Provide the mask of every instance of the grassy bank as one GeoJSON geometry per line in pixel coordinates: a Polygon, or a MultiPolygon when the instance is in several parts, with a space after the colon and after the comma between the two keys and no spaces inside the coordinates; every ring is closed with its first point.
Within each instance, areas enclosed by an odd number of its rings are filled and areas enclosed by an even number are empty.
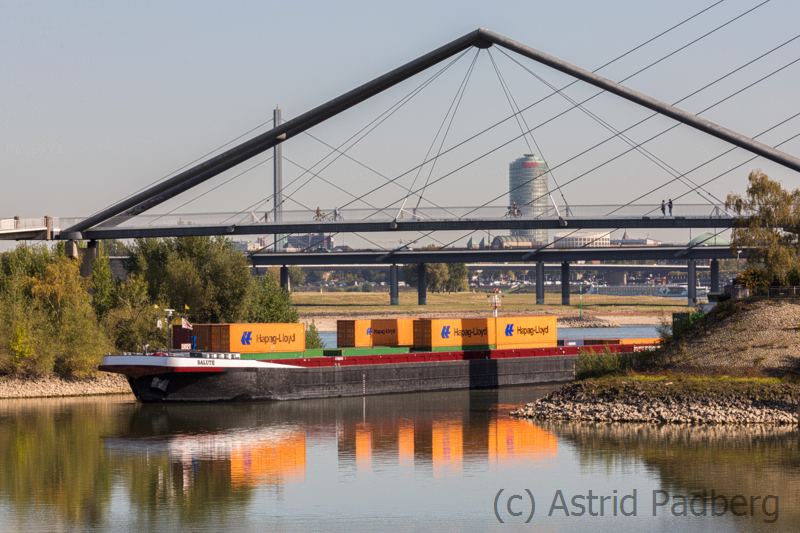
{"type": "MultiPolygon", "coordinates": [[[[366,293],[296,292],[292,294],[293,301],[303,319],[332,317],[341,318],[376,315],[387,316],[408,316],[423,313],[443,313],[475,316],[489,315],[491,311],[485,293],[428,293],[426,306],[417,305],[417,292],[403,291],[400,295],[400,306],[389,306],[389,293],[381,292],[366,293]]],[[[595,295],[583,295],[583,312],[594,315],[649,315],[655,317],[685,310],[687,303],[683,300],[644,296],[632,297],[595,295]]],[[[579,314],[581,301],[577,295],[573,295],[569,306],[561,306],[561,296],[556,294],[546,294],[544,305],[537,305],[535,294],[506,294],[502,300],[501,312],[510,314],[537,313],[563,315],[579,314]]]]}
{"type": "Polygon", "coordinates": [[[682,374],[667,374],[659,375],[634,374],[626,376],[609,376],[586,379],[575,385],[577,394],[582,394],[587,400],[604,398],[627,402],[643,395],[660,396],[670,396],[677,399],[701,395],[710,398],[722,399],[735,396],[747,398],[754,401],[800,401],[800,381],[792,377],[781,378],[769,377],[697,376],[682,374]]]}
{"type": "Polygon", "coordinates": [[[800,304],[792,301],[772,300],[758,300],[746,301],[737,300],[722,303],[674,337],[666,328],[662,333],[662,347],[656,351],[620,354],[604,353],[581,353],[576,365],[576,377],[580,379],[612,375],[624,375],[633,372],[718,376],[741,376],[789,377],[800,375],[800,304]]]}
{"type": "Polygon", "coordinates": [[[600,353],[582,352],[576,361],[576,381],[512,413],[525,418],[674,424],[797,424],[800,399],[800,355],[798,323],[800,318],[800,304],[789,301],[730,301],[719,305],[673,337],[666,328],[662,333],[663,347],[654,351],[615,354],[607,350],[600,353]]]}

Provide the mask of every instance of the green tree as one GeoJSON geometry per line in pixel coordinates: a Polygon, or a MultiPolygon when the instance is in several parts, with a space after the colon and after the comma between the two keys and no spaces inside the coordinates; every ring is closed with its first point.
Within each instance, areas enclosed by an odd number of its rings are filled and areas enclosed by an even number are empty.
{"type": "Polygon", "coordinates": [[[317,329],[313,320],[312,322],[306,326],[305,335],[305,345],[306,349],[322,349],[326,347],[325,343],[322,340],[317,329]]]}
{"type": "Polygon", "coordinates": [[[771,180],[766,174],[759,170],[753,170],[748,177],[748,186],[744,196],[733,193],[729,194],[726,200],[726,207],[740,217],[732,231],[731,246],[732,255],[736,255],[736,251],[744,247],[749,247],[748,264],[762,269],[769,280],[776,276],[783,281],[791,270],[800,267],[798,256],[800,249],[800,190],[786,191],[779,182],[771,180]]]}
{"type": "Polygon", "coordinates": [[[156,322],[153,305],[148,296],[146,282],[133,273],[127,280],[120,285],[115,295],[115,305],[104,318],[104,325],[116,350],[121,352],[126,351],[139,352],[144,344],[148,344],[154,347],[165,347],[167,342],[166,330],[154,327],[156,322]]]}
{"type": "Polygon", "coordinates": [[[251,265],[246,257],[236,250],[231,239],[203,237],[180,237],[175,239],[140,239],[135,242],[129,264],[132,272],[145,281],[151,303],[180,310],[189,305],[189,320],[200,323],[215,323],[240,322],[253,313],[257,290],[255,281],[250,272],[251,265]]]}
{"type": "Polygon", "coordinates": [[[102,240],[101,243],[101,248],[107,255],[112,256],[127,256],[131,253],[126,244],[119,240],[102,240]]]}
{"type": "Polygon", "coordinates": [[[324,280],[324,273],[320,271],[315,270],[309,271],[306,275],[306,281],[310,283],[316,283],[320,282],[324,280]]]}
{"type": "Polygon", "coordinates": [[[55,370],[57,373],[82,376],[94,372],[109,347],[107,339],[97,320],[88,291],[90,282],[80,276],[79,266],[77,261],[63,257],[55,257],[40,275],[28,279],[32,301],[32,312],[39,312],[47,315],[49,328],[44,329],[44,325],[40,325],[39,335],[44,334],[46,339],[45,345],[39,348],[38,358],[42,361],[52,360],[53,366],[43,362],[37,370],[47,372],[55,370]]]}
{"type": "MultiPolygon", "coordinates": [[[[448,265],[444,263],[428,263],[426,266],[426,282],[428,291],[439,291],[444,290],[450,276],[449,272],[448,265]]],[[[406,284],[412,287],[418,287],[418,264],[407,264],[403,266],[403,273],[406,284]]]]}
{"type": "Polygon", "coordinates": [[[292,304],[290,293],[279,286],[275,279],[272,275],[259,276],[256,281],[255,302],[249,317],[249,322],[266,323],[296,323],[299,319],[298,312],[292,304]]]}
{"type": "Polygon", "coordinates": [[[101,255],[93,261],[92,273],[93,291],[93,305],[98,317],[102,319],[115,304],[116,283],[113,276],[110,265],[108,256],[101,250],[101,255]]]}
{"type": "Polygon", "coordinates": [[[448,291],[459,292],[457,291],[468,290],[469,286],[468,281],[468,274],[469,274],[466,263],[451,263],[447,265],[448,271],[448,278],[446,283],[448,291]]]}
{"type": "Polygon", "coordinates": [[[304,284],[306,280],[306,276],[302,269],[298,266],[289,266],[288,269],[289,280],[292,287],[296,287],[304,284]]]}

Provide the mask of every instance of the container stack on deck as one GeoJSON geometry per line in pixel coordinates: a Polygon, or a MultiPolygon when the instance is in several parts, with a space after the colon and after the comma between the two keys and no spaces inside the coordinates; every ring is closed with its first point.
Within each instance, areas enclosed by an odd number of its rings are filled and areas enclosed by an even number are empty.
{"type": "Polygon", "coordinates": [[[173,349],[187,349],[214,352],[231,352],[240,353],[242,359],[272,359],[284,357],[305,357],[305,329],[303,324],[287,323],[259,323],[248,324],[240,323],[238,324],[195,324],[191,330],[183,328],[179,325],[173,325],[173,349]]]}
{"type": "Polygon", "coordinates": [[[173,349],[187,349],[213,352],[240,353],[242,359],[268,360],[330,356],[336,357],[405,354],[412,352],[443,352],[489,350],[520,350],[561,346],[592,346],[655,343],[659,339],[583,339],[557,340],[556,316],[511,316],[492,318],[419,318],[341,320],[337,322],[337,347],[318,350],[305,350],[305,329],[303,324],[195,324],[192,330],[184,329],[179,325],[173,326],[173,349]]]}

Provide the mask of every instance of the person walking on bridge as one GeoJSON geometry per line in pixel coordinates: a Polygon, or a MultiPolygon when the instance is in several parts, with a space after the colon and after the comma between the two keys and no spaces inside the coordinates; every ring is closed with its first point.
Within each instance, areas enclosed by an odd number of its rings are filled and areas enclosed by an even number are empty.
{"type": "Polygon", "coordinates": [[[663,199],[662,200],[661,206],[662,216],[666,216],[666,205],[663,199]]]}
{"type": "Polygon", "coordinates": [[[672,216],[673,208],[673,201],[670,199],[669,198],[668,204],[669,216],[672,216]]]}

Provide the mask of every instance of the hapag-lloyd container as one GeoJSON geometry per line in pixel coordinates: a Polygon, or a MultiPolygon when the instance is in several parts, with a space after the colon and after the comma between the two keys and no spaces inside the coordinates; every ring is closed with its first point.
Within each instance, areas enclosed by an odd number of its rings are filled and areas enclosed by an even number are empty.
{"type": "Polygon", "coordinates": [[[423,349],[452,348],[477,349],[490,349],[494,347],[496,338],[495,318],[459,318],[429,319],[425,318],[413,320],[413,333],[414,347],[423,349]]]}
{"type": "Polygon", "coordinates": [[[372,347],[372,341],[368,333],[372,321],[368,319],[366,320],[337,320],[337,347],[372,347]]]}
{"type": "MultiPolygon", "coordinates": [[[[219,352],[236,352],[244,354],[257,353],[263,354],[293,352],[303,352],[305,348],[305,329],[303,324],[265,323],[239,323],[237,324],[195,324],[189,333],[188,338],[195,337],[193,344],[193,349],[204,351],[219,352]]],[[[190,330],[184,330],[174,336],[173,345],[176,349],[182,347],[179,341],[187,342],[185,332],[190,330]]],[[[174,329],[175,334],[179,330],[174,329]]]]}
{"type": "Polygon", "coordinates": [[[495,319],[496,335],[496,344],[498,349],[532,348],[553,346],[557,346],[557,319],[553,316],[504,316],[495,319]]]}
{"type": "Polygon", "coordinates": [[[661,338],[631,338],[629,339],[620,339],[620,344],[626,345],[629,344],[661,344],[661,338]]]}
{"type": "Polygon", "coordinates": [[[414,319],[410,318],[400,319],[345,320],[337,320],[337,347],[376,347],[385,346],[392,347],[413,346],[413,325],[414,319]]]}
{"type": "MultiPolygon", "coordinates": [[[[239,323],[215,326],[222,332],[228,331],[229,339],[226,344],[224,337],[220,337],[220,351],[238,352],[242,353],[301,352],[305,350],[305,328],[303,324],[296,323],[279,323],[243,324],[239,323]]],[[[214,333],[216,329],[212,328],[212,346],[214,346],[214,333]]]]}
{"type": "Polygon", "coordinates": [[[376,347],[379,346],[412,346],[414,341],[413,332],[414,318],[403,318],[401,319],[375,319],[371,320],[371,330],[372,346],[376,347]]]}

